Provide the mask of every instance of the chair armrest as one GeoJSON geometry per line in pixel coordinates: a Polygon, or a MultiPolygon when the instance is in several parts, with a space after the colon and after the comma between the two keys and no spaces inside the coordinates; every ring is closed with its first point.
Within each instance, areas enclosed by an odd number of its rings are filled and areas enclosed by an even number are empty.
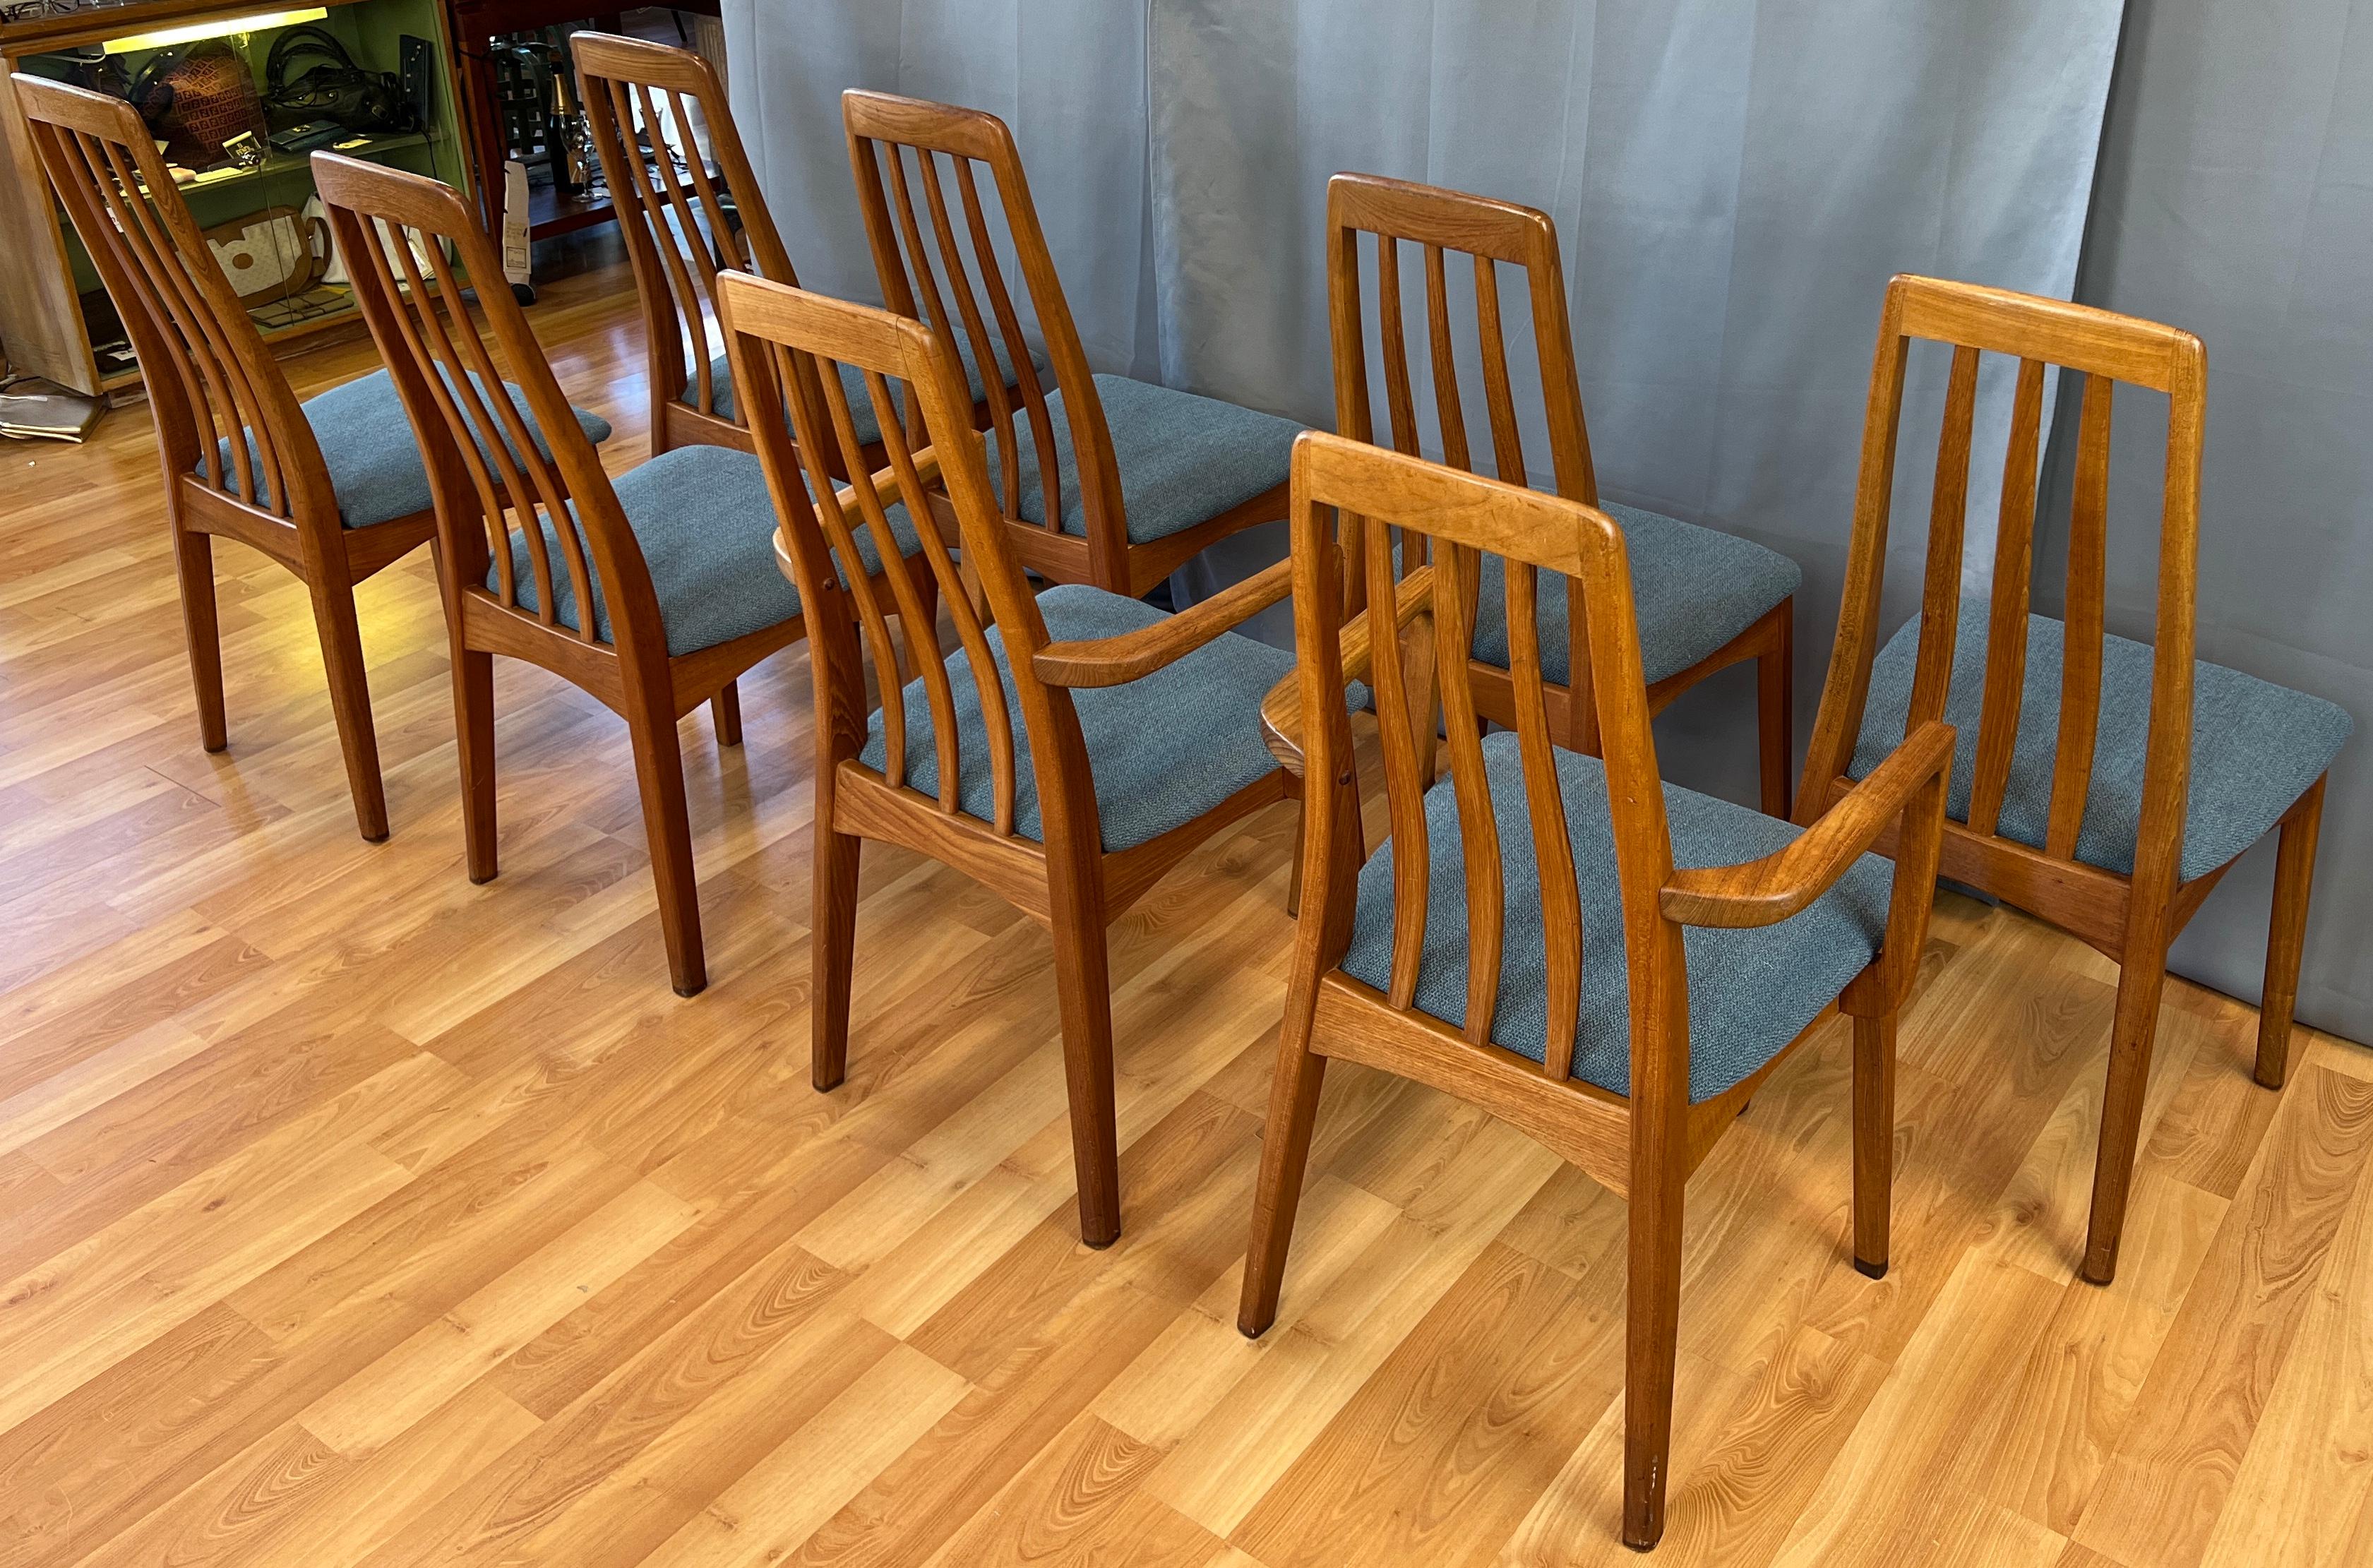
{"type": "Polygon", "coordinates": [[[1210,598],[1138,630],[1105,638],[1051,643],[1035,655],[1032,667],[1041,680],[1054,685],[1075,688],[1113,686],[1140,679],[1209,643],[1251,615],[1285,599],[1291,591],[1291,561],[1281,561],[1210,598]]]}
{"type": "MultiPolygon", "coordinates": [[[[869,479],[877,498],[884,510],[905,499],[899,493],[899,483],[895,466],[892,463],[869,475],[869,479]]],[[[933,447],[928,446],[912,453],[911,459],[920,483],[929,486],[940,477],[940,460],[933,447]]],[[[853,484],[836,486],[836,497],[845,513],[859,510],[853,484]]]]}
{"type": "MultiPolygon", "coordinates": [[[[1263,701],[1261,715],[1266,743],[1282,767],[1297,778],[1303,776],[1302,712],[1299,670],[1281,678],[1263,701]]],[[[1347,681],[1367,677],[1373,659],[1368,612],[1364,611],[1342,626],[1339,640],[1343,675],[1347,681]]],[[[1397,585],[1397,623],[1404,627],[1430,610],[1434,568],[1429,564],[1412,571],[1397,585]]]]}
{"type": "Polygon", "coordinates": [[[1905,814],[1923,785],[1949,775],[1956,733],[1950,726],[1934,720],[1921,726],[1871,773],[1788,846],[1759,860],[1734,865],[1677,871],[1660,893],[1665,916],[1687,925],[1725,928],[1766,927],[1799,913],[1827,891],[1905,814]]]}

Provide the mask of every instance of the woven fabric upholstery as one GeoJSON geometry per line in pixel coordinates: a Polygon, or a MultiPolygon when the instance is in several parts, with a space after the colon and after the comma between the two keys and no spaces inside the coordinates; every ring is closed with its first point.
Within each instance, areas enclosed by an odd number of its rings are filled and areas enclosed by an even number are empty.
{"type": "MultiPolygon", "coordinates": [[[[838,371],[848,404],[852,426],[860,445],[870,445],[881,440],[882,432],[862,369],[842,363],[838,371]]],[[[725,419],[739,420],[730,356],[720,353],[710,362],[714,414],[725,419]]],[[[966,379],[969,396],[976,403],[987,395],[987,389],[968,341],[959,341],[956,347],[966,379]]],[[[1014,371],[1002,342],[994,345],[995,355],[1009,387],[1014,382],[1014,371]]],[[[884,378],[895,405],[904,418],[904,384],[895,378],[884,378]]],[[[696,407],[697,381],[689,382],[679,399],[696,407]]],[[[1033,361],[1044,377],[1045,366],[1034,353],[1033,361]]],[[[789,403],[784,404],[788,424],[789,403]]]]}
{"type": "MultiPolygon", "coordinates": [[[[1122,850],[1148,841],[1203,814],[1277,766],[1259,732],[1261,698],[1293,667],[1292,653],[1227,632],[1161,670],[1124,685],[1078,689],[1071,693],[1088,754],[1105,850],[1122,850]]],[[[1049,588],[1036,598],[1052,640],[1094,639],[1136,630],[1165,619],[1163,611],[1087,585],[1049,588]]],[[[986,726],[970,660],[958,652],[947,660],[959,737],[958,804],[965,815],[994,821],[993,774],[986,726]]],[[[999,630],[992,627],[988,639],[1004,689],[1016,747],[1015,834],[1031,841],[1044,842],[1038,791],[1020,698],[999,630]]],[[[904,691],[907,787],[936,798],[940,786],[933,725],[924,683],[918,677],[904,691]]],[[[860,761],[878,771],[887,767],[884,712],[875,709],[860,761]]]]}
{"type": "MultiPolygon", "coordinates": [[[[1114,375],[1093,378],[1111,438],[1131,544],[1160,540],[1220,515],[1288,481],[1292,442],[1304,427],[1283,418],[1181,391],[1114,375]]],[[[1085,537],[1086,521],[1079,470],[1060,392],[1047,398],[1060,474],[1061,532],[1085,537]]],[[[1018,513],[1023,520],[1043,526],[1047,521],[1035,439],[1025,419],[1017,418],[1018,513]]],[[[1001,500],[1003,480],[996,434],[986,438],[988,474],[1001,500]]]]}
{"type": "MultiPolygon", "coordinates": [[[[723,643],[790,619],[801,613],[798,591],[779,568],[772,545],[777,519],[756,456],[721,447],[694,446],[667,451],[614,479],[615,495],[644,556],[660,608],[670,655],[681,655],[723,643]]],[[[581,630],[576,597],[549,521],[543,526],[552,567],[555,620],[569,630],[581,630]]],[[[519,607],[532,613],[540,608],[527,543],[515,522],[510,536],[519,607]]],[[[592,579],[595,637],[605,643],[614,638],[590,546],[586,560],[592,579]]],[[[913,555],[921,545],[904,507],[893,507],[886,515],[905,554],[913,555]]],[[[858,537],[868,573],[881,565],[868,529],[858,537]]],[[[485,586],[496,589],[497,577],[490,565],[485,586]]]]}
{"type": "MultiPolygon", "coordinates": [[[[305,401],[300,407],[316,436],[345,528],[359,529],[428,510],[432,505],[430,484],[411,424],[389,372],[383,369],[305,401]]],[[[520,389],[507,381],[503,386],[527,426],[539,451],[549,458],[548,445],[520,389]]],[[[581,409],[572,409],[582,430],[596,446],[609,439],[613,427],[598,415],[581,409]]],[[[227,438],[217,443],[217,459],[225,467],[227,490],[239,495],[239,473],[227,438]]],[[[259,474],[260,507],[275,505],[259,474]]],[[[251,459],[261,464],[251,433],[248,440],[251,459]]],[[[471,380],[485,400],[484,381],[473,373],[471,380]]],[[[518,453],[508,433],[501,433],[507,450],[518,453]]],[[[481,435],[481,452],[491,451],[481,435]]],[[[207,472],[202,458],[197,472],[207,472]]]]}
{"type": "MultiPolygon", "coordinates": [[[[1654,683],[1689,668],[1730,642],[1797,590],[1803,574],[1794,560],[1743,538],[1621,505],[1602,502],[1601,508],[1623,527],[1630,558],[1646,682],[1654,683]]],[[[1537,613],[1544,678],[1552,685],[1567,685],[1570,675],[1567,580],[1560,572],[1538,573],[1537,613]]],[[[1486,554],[1480,572],[1474,657],[1504,670],[1509,661],[1504,564],[1500,556],[1486,554]]]]}
{"type": "MultiPolygon", "coordinates": [[[[2194,666],[2193,733],[2180,878],[2188,881],[2209,872],[2253,846],[2324,771],[2354,728],[2350,715],[2336,704],[2200,661],[2194,666]]],[[[2149,645],[2113,636],[2104,638],[2100,708],[2086,811],[2074,852],[2076,860],[2123,875],[2133,871],[2147,749],[2153,649],[2149,645]]],[[[2045,844],[2059,726],[2064,627],[2058,620],[2031,614],[2020,714],[1997,834],[2038,849],[2045,844]]],[[[1959,732],[1946,812],[1965,822],[1974,780],[1991,608],[1983,597],[1970,597],[1960,606],[1945,720],[1959,732]]],[[[1869,697],[1850,775],[1864,778],[1902,739],[1917,658],[1920,624],[1916,616],[1898,631],[1874,660],[1869,697]]]]}
{"type": "MultiPolygon", "coordinates": [[[[1783,1050],[1875,956],[1884,933],[1893,871],[1889,861],[1864,854],[1829,893],[1790,919],[1755,930],[1691,928],[1685,932],[1691,1103],[1711,1099],[1746,1079],[1783,1050]]],[[[1556,759],[1583,909],[1583,986],[1573,1067],[1575,1077],[1617,1094],[1629,1094],[1630,1036],[1628,967],[1606,776],[1598,759],[1560,750],[1556,759]]],[[[1535,1061],[1543,1061],[1548,1013],[1544,916],[1517,738],[1502,731],[1482,740],[1501,850],[1505,925],[1492,1042],[1535,1061]]],[[[1464,855],[1453,783],[1446,776],[1424,800],[1431,860],[1427,920],[1414,1000],[1418,1009],[1456,1028],[1465,1026],[1468,939],[1464,855]]],[[[1664,790],[1676,867],[1684,869],[1737,863],[1774,852],[1797,837],[1796,828],[1751,810],[1666,783],[1664,790]]],[[[1361,871],[1350,944],[1340,968],[1377,990],[1387,989],[1391,970],[1394,843],[1386,842],[1361,871]]]]}

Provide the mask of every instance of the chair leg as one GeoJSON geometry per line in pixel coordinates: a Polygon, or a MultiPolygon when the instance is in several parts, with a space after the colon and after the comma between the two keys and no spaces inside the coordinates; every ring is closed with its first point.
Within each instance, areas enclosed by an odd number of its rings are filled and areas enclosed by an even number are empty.
{"type": "Polygon", "coordinates": [[[1790,815],[1791,767],[1793,757],[1793,598],[1784,601],[1770,614],[1776,623],[1773,633],[1774,644],[1758,657],[1759,755],[1760,777],[1760,807],[1765,814],[1785,820],[1790,815]]]}
{"type": "Polygon", "coordinates": [[[2286,1080],[2297,984],[2326,780],[2320,777],[2282,824],[2274,883],[2254,1078],[2261,1086],[2280,1090],[2286,1080]]]}
{"type": "Polygon", "coordinates": [[[2148,919],[2139,899],[2129,908],[2132,926],[2122,958],[2082,1278],[2098,1286],[2113,1281],[2145,1096],[2165,976],[2166,944],[2163,920],[2148,919]]]}
{"type": "Polygon", "coordinates": [[[742,726],[736,683],[728,681],[710,700],[713,724],[719,746],[737,746],[742,744],[742,726]]]}
{"type": "Polygon", "coordinates": [[[174,522],[172,526],[185,632],[204,750],[217,754],[228,747],[227,724],[216,600],[209,536],[174,522]]]}
{"type": "Polygon", "coordinates": [[[341,561],[314,564],[309,581],[335,722],[361,837],[376,843],[388,837],[389,825],[353,589],[341,561]]]}
{"type": "Polygon", "coordinates": [[[1052,865],[1053,917],[1052,929],[1081,1237],[1088,1246],[1102,1248],[1117,1239],[1120,1229],[1117,1143],[1107,946],[1099,868],[1052,865]]]}
{"type": "Polygon", "coordinates": [[[1853,1019],[1854,1058],[1853,1080],[1853,1255],[1856,1270],[1875,1280],[1884,1278],[1888,1267],[1894,1117],[1897,1016],[1893,1012],[1878,1017],[1853,1019]]]}
{"type": "MultiPolygon", "coordinates": [[[[1664,1530],[1677,1336],[1682,1220],[1682,1180],[1669,1175],[1662,1182],[1631,1192],[1628,1270],[1624,1544],[1641,1551],[1654,1548],[1664,1530]]],[[[1666,1164],[1677,1173],[1677,1151],[1668,1151],[1666,1164]]],[[[1644,1118],[1634,1118],[1634,1137],[1638,1136],[1644,1118]]]]}
{"type": "Polygon", "coordinates": [[[491,881],[498,872],[492,654],[457,648],[451,660],[455,698],[457,746],[462,792],[462,811],[468,877],[475,884],[491,881]]]}
{"type": "Polygon", "coordinates": [[[707,980],[686,799],[677,728],[663,701],[630,699],[628,722],[672,987],[680,996],[690,997],[704,989],[707,980]]]}
{"type": "Polygon", "coordinates": [[[1276,1316],[1283,1272],[1310,1150],[1327,1059],[1309,1050],[1309,1019],[1306,1008],[1292,1011],[1280,1033],[1278,1060],[1273,1078],[1239,1312],[1238,1329],[1248,1338],[1257,1338],[1269,1328],[1276,1316]]]}
{"type": "Polygon", "coordinates": [[[863,839],[834,831],[828,820],[829,801],[819,801],[812,870],[813,905],[811,942],[812,964],[812,1082],[820,1093],[839,1087],[846,1073],[859,877],[863,839]]]}

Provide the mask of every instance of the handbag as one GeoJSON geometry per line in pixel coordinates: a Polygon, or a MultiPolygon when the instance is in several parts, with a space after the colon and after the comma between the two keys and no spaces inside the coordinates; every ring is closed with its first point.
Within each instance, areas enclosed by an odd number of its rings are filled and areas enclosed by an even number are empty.
{"type": "Polygon", "coordinates": [[[205,231],[206,245],[241,301],[301,292],[319,280],[326,267],[330,252],[327,226],[286,205],[268,207],[205,231]]]}
{"type": "Polygon", "coordinates": [[[134,77],[127,96],[154,136],[166,143],[167,161],[202,170],[226,160],[225,144],[244,132],[262,145],[269,132],[252,76],[244,60],[222,40],[210,40],[158,51],[134,77]]]}
{"type": "Polygon", "coordinates": [[[395,74],[359,68],[336,36],[317,24],[291,27],[275,38],[266,61],[263,107],[275,131],[327,119],[356,132],[405,132],[420,129],[417,112],[407,99],[395,74]]]}

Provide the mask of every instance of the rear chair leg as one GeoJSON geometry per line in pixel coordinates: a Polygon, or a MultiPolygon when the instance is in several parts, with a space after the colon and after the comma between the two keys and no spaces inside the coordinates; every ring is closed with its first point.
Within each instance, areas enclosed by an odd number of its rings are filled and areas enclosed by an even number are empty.
{"type": "Polygon", "coordinates": [[[677,727],[664,701],[637,700],[630,696],[628,724],[672,986],[679,996],[691,997],[705,989],[707,979],[686,798],[677,727]]]}
{"type": "Polygon", "coordinates": [[[812,930],[812,1082],[818,1091],[835,1090],[844,1081],[847,1064],[856,917],[862,839],[836,832],[830,825],[831,802],[827,799],[818,801],[813,858],[813,908],[812,930]]]}
{"type": "Polygon", "coordinates": [[[2320,777],[2282,823],[2274,883],[2254,1078],[2262,1086],[2280,1090],[2286,1080],[2297,984],[2326,780],[2320,777]]]}
{"type": "Polygon", "coordinates": [[[218,753],[228,748],[227,725],[216,601],[209,535],[182,527],[177,521],[173,525],[177,571],[203,747],[208,753],[218,753]]]}
{"type": "MultiPolygon", "coordinates": [[[[2098,1286],[2113,1281],[2144,1107],[2165,976],[2166,946],[2161,920],[2155,929],[2131,931],[2122,959],[2103,1108],[2083,1278],[2098,1286]]],[[[2138,904],[2129,915],[2137,928],[2155,924],[2133,916],[2140,913],[2138,904]]]]}
{"type": "Polygon", "coordinates": [[[1309,1050],[1309,1022],[1305,1009],[1281,1030],[1265,1134],[1245,1277],[1241,1293],[1238,1328],[1248,1338],[1257,1338],[1274,1323],[1289,1245],[1298,1208],[1324,1076],[1326,1059],[1309,1050]]]}
{"type": "Polygon", "coordinates": [[[352,585],[342,559],[310,563],[309,581],[334,719],[361,837],[373,843],[388,837],[389,825],[352,585]]]}
{"type": "Polygon", "coordinates": [[[736,683],[729,681],[711,698],[710,704],[715,731],[719,746],[737,746],[742,744],[742,726],[736,683]]]}
{"type": "Polygon", "coordinates": [[[1052,930],[1081,1238],[1091,1247],[1109,1246],[1121,1233],[1108,952],[1099,869],[1054,865],[1050,855],[1054,899],[1052,930]]]}

